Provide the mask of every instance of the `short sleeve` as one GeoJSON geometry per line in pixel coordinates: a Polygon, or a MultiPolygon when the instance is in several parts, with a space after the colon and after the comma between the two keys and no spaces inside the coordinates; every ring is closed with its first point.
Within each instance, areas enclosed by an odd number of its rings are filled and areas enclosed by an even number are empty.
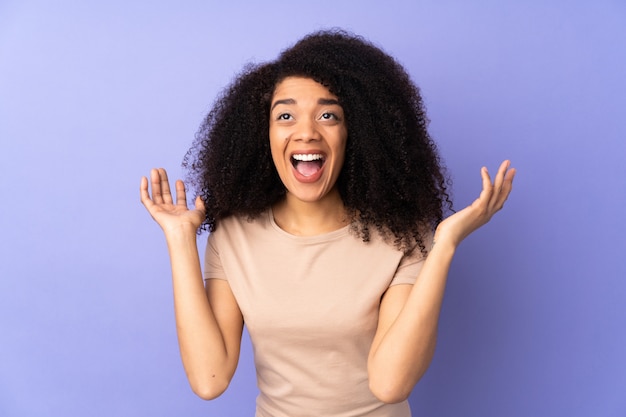
{"type": "MultiPolygon", "coordinates": [[[[422,268],[427,255],[424,255],[417,247],[410,255],[404,255],[401,260],[394,276],[389,286],[404,284],[414,284],[422,268]]],[[[428,249],[432,244],[433,236],[431,234],[424,242],[425,245],[428,249]]]]}
{"type": "Polygon", "coordinates": [[[226,278],[222,265],[217,245],[217,241],[216,237],[214,233],[210,233],[208,238],[206,247],[205,256],[204,279],[220,279],[225,280],[226,278]]]}

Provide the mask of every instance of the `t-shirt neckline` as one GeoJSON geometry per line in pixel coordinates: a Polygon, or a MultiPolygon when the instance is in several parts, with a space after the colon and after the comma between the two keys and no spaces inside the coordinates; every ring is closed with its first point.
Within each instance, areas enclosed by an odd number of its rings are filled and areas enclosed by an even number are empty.
{"type": "Polygon", "coordinates": [[[267,212],[267,218],[271,226],[277,233],[294,241],[305,243],[314,243],[332,240],[348,234],[350,228],[350,224],[336,230],[318,235],[306,236],[295,235],[287,232],[280,227],[275,221],[271,206],[267,212]]]}

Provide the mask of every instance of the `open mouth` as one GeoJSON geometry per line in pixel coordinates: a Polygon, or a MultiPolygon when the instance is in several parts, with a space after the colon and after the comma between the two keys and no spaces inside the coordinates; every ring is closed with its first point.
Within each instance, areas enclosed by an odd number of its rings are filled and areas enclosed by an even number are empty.
{"type": "Polygon", "coordinates": [[[295,154],[291,156],[291,162],[295,170],[300,174],[305,177],[310,177],[318,173],[323,166],[325,161],[325,157],[321,154],[295,154]]]}

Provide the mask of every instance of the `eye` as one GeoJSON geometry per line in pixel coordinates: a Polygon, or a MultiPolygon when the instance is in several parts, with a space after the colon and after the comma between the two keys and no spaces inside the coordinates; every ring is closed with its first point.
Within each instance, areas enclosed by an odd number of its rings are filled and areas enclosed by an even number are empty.
{"type": "Polygon", "coordinates": [[[327,120],[339,120],[339,118],[336,114],[328,112],[326,112],[321,115],[321,117],[322,119],[327,120]]]}
{"type": "Polygon", "coordinates": [[[292,116],[288,113],[280,113],[276,118],[276,120],[291,120],[292,118],[292,116]]]}

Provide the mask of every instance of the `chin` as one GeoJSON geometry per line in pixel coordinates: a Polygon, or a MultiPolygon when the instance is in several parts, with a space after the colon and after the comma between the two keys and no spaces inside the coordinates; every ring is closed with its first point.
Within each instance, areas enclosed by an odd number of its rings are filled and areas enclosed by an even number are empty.
{"type": "Polygon", "coordinates": [[[292,199],[307,203],[313,203],[320,202],[326,199],[336,192],[335,188],[328,189],[328,187],[322,186],[321,188],[310,185],[297,184],[296,186],[287,189],[288,195],[292,199]]]}

